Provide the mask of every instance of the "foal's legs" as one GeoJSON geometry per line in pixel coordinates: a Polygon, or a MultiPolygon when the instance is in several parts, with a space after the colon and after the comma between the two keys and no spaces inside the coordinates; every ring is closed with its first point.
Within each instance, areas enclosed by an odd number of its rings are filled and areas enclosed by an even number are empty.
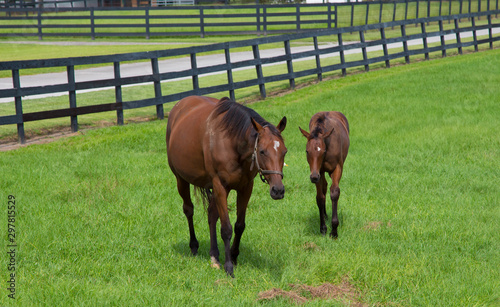
{"type": "Polygon", "coordinates": [[[325,235],[327,231],[327,227],[325,222],[326,216],[326,209],[325,205],[326,199],[327,183],[326,181],[324,172],[323,171],[320,175],[320,179],[319,180],[316,184],[316,192],[317,190],[316,200],[320,215],[320,231],[322,235],[325,235]]]}
{"type": "MultiPolygon", "coordinates": [[[[219,178],[213,178],[213,193],[214,203],[216,207],[221,223],[221,237],[224,243],[225,251],[225,261],[224,268],[228,275],[234,277],[233,270],[233,264],[231,260],[230,243],[232,235],[232,226],[230,222],[227,206],[227,198],[229,191],[224,187],[219,178]]],[[[211,248],[210,255],[215,256],[215,252],[211,248]]],[[[211,232],[211,243],[212,241],[212,229],[211,232]]],[[[215,226],[210,225],[211,228],[215,226]]],[[[217,238],[213,238],[214,240],[217,238]]]]}
{"type": "Polygon", "coordinates": [[[237,258],[239,254],[239,247],[241,238],[245,228],[245,219],[246,211],[248,204],[253,188],[253,180],[250,185],[247,189],[238,192],[237,197],[237,219],[234,228],[235,236],[231,250],[231,255],[233,264],[237,265],[237,258]]]}
{"type": "Polygon", "coordinates": [[[342,174],[342,166],[338,163],[336,167],[331,175],[332,183],[330,189],[330,193],[332,204],[332,221],[331,219],[332,229],[330,236],[333,238],[337,238],[338,234],[337,230],[339,223],[337,211],[338,201],[340,195],[340,191],[339,184],[342,174]]]}
{"type": "Polygon", "coordinates": [[[178,191],[183,200],[183,211],[188,221],[189,230],[190,234],[190,241],[189,245],[193,255],[196,255],[198,250],[199,244],[196,238],[194,228],[193,221],[194,207],[190,195],[190,184],[184,180],[177,176],[177,185],[178,191]]]}

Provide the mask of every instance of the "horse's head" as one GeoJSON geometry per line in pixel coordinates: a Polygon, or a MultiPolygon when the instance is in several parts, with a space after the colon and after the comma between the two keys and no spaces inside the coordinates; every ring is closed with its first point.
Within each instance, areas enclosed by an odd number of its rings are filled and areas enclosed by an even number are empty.
{"type": "Polygon", "coordinates": [[[301,132],[307,139],[306,151],[307,155],[307,160],[309,164],[311,173],[310,174],[310,179],[312,183],[317,183],[320,178],[320,172],[323,162],[326,151],[325,139],[332,133],[334,129],[332,129],[326,133],[310,133],[306,131],[299,127],[301,132]]]}
{"type": "Polygon", "coordinates": [[[258,134],[255,144],[253,158],[253,163],[257,168],[262,180],[270,185],[270,194],[272,198],[276,200],[284,197],[285,188],[282,182],[283,176],[284,157],[287,152],[281,133],[286,128],[286,117],[283,117],[275,129],[269,126],[270,125],[262,126],[252,118],[251,121],[253,126],[258,134]]]}

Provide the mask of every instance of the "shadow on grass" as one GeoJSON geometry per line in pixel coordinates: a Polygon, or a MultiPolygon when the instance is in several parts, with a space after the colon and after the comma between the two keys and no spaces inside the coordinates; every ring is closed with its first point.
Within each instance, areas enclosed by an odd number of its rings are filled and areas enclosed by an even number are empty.
{"type": "MultiPolygon", "coordinates": [[[[306,235],[317,236],[321,236],[320,227],[320,220],[319,211],[315,204],[315,210],[308,211],[308,215],[304,219],[304,232],[306,235]]],[[[327,208],[327,216],[325,220],[325,223],[327,227],[327,231],[326,235],[328,236],[332,230],[331,221],[331,208],[327,208]]],[[[340,223],[337,229],[338,231],[338,235],[341,236],[344,221],[344,217],[342,211],[343,210],[338,210],[338,218],[340,223]]]]}
{"type": "MultiPolygon", "coordinates": [[[[285,264],[283,257],[277,258],[275,254],[263,254],[244,243],[243,241],[240,246],[240,254],[238,258],[238,264],[235,268],[235,274],[238,274],[238,268],[241,267],[249,266],[265,272],[273,277],[277,279],[281,278],[285,264]]],[[[210,244],[209,240],[199,240],[199,247],[197,256],[193,256],[189,247],[189,240],[187,237],[185,242],[179,242],[172,245],[174,252],[183,257],[197,257],[208,263],[211,262],[209,252],[210,248],[210,244]]],[[[224,249],[224,245],[219,241],[220,262],[223,264],[225,260],[224,249]]]]}

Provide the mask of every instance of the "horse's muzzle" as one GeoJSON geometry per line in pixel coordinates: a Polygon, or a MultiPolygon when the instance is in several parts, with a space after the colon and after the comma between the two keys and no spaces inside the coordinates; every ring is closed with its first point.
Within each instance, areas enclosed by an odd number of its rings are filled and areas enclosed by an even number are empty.
{"type": "Polygon", "coordinates": [[[272,186],[270,189],[270,194],[272,198],[272,199],[276,200],[283,199],[284,197],[285,189],[283,185],[279,186],[272,186]]]}
{"type": "Polygon", "coordinates": [[[310,177],[311,182],[315,184],[319,182],[320,178],[320,174],[318,173],[314,174],[311,174],[310,177]]]}

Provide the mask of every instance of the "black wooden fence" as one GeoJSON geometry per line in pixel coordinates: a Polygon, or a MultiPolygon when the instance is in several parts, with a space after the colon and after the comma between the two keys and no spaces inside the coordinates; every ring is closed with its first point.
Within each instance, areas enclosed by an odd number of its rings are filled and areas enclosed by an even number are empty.
{"type": "Polygon", "coordinates": [[[191,36],[255,34],[259,35],[293,33],[315,30],[371,24],[411,19],[499,10],[499,0],[398,0],[393,2],[375,1],[356,3],[336,3],[314,4],[216,6],[185,6],[126,8],[72,8],[69,13],[57,13],[59,9],[49,8],[8,8],[0,10],[6,14],[0,17],[0,37],[37,37],[41,40],[45,37],[87,37],[91,38],[120,36],[124,37],[191,36]]]}
{"type": "Polygon", "coordinates": [[[204,95],[213,93],[228,92],[230,97],[235,99],[235,89],[258,86],[262,97],[266,96],[266,82],[287,81],[293,89],[296,78],[315,75],[321,80],[323,74],[338,71],[345,75],[348,68],[361,67],[368,71],[371,64],[385,63],[386,67],[390,67],[390,61],[404,58],[408,64],[412,55],[423,55],[427,60],[430,53],[439,53],[445,57],[447,50],[456,49],[460,54],[465,47],[474,47],[477,51],[479,45],[487,44],[492,49],[495,42],[500,41],[500,23],[492,23],[492,17],[500,11],[478,13],[417,19],[385,23],[278,36],[272,36],[255,39],[214,44],[203,46],[148,52],[77,58],[0,62],[0,70],[8,70],[12,72],[12,88],[0,89],[0,98],[13,98],[15,107],[15,114],[0,117],[0,125],[17,125],[19,141],[25,143],[24,122],[64,117],[70,117],[72,130],[78,131],[78,116],[86,114],[110,111],[116,111],[118,125],[123,124],[123,110],[152,106],[156,106],[157,115],[160,119],[164,117],[163,105],[180,99],[188,95],[204,95]],[[57,67],[67,67],[67,82],[62,84],[26,87],[21,83],[20,70],[34,68],[57,67]],[[67,92],[70,107],[61,109],[28,113],[23,113],[23,97],[42,94],[60,93],[67,92]],[[75,82],[75,67],[79,65],[94,65],[106,64],[114,66],[114,78],[94,81],[75,82]],[[101,88],[115,87],[115,98],[113,103],[77,106],[76,91],[101,88]],[[149,83],[154,87],[155,98],[128,101],[122,97],[122,86],[149,83]],[[152,73],[130,77],[122,77],[119,69],[124,61],[148,60],[151,64],[152,73]],[[170,72],[160,72],[158,61],[179,56],[191,57],[191,68],[182,71],[170,72]],[[192,90],[166,95],[162,94],[161,82],[180,78],[187,77],[192,79],[192,90]],[[201,53],[223,51],[224,63],[205,67],[197,67],[197,57],[201,53]],[[259,46],[267,43],[283,43],[283,55],[261,58],[259,46]],[[224,84],[200,87],[198,78],[215,73],[227,74],[227,80],[224,84]],[[230,50],[243,47],[252,47],[253,59],[232,62],[230,50]],[[233,70],[247,68],[255,69],[255,78],[243,81],[233,81],[233,70]],[[263,64],[286,64],[287,70],[285,74],[263,75],[263,64]],[[293,53],[290,47],[291,41],[311,39],[314,47],[309,50],[293,53]],[[338,38],[339,45],[322,48],[318,45],[318,37],[335,34],[338,38]],[[294,70],[294,62],[311,57],[311,68],[299,71],[294,70]],[[359,33],[360,41],[344,44],[342,38],[344,33],[359,33]],[[357,50],[363,55],[361,60],[346,61],[345,53],[350,50],[357,50]],[[338,57],[339,64],[323,65],[320,57],[329,55],[338,57]],[[380,31],[380,39],[366,41],[363,34],[369,30],[380,31]],[[385,29],[389,27],[400,28],[400,37],[386,38],[385,29]],[[379,46],[384,55],[370,57],[367,48],[379,46]],[[403,50],[392,53],[388,52],[388,44],[399,43],[403,50]],[[420,26],[421,31],[416,34],[406,35],[406,28],[411,25],[413,30],[416,24],[420,26]],[[429,21],[439,23],[439,31],[428,31],[426,25],[429,21]],[[472,26],[460,27],[459,19],[470,19],[472,26]],[[409,47],[408,42],[416,39],[421,42],[418,46],[409,47]],[[461,38],[466,33],[472,33],[472,39],[466,41],[461,38]],[[475,25],[479,18],[488,21],[482,25],[475,25]],[[436,45],[428,43],[431,38],[439,38],[436,45]],[[445,30],[443,24],[451,22],[452,27],[445,30]],[[478,37],[478,31],[487,31],[484,36],[478,37]],[[453,39],[446,38],[447,35],[453,35],[453,39]]]}

